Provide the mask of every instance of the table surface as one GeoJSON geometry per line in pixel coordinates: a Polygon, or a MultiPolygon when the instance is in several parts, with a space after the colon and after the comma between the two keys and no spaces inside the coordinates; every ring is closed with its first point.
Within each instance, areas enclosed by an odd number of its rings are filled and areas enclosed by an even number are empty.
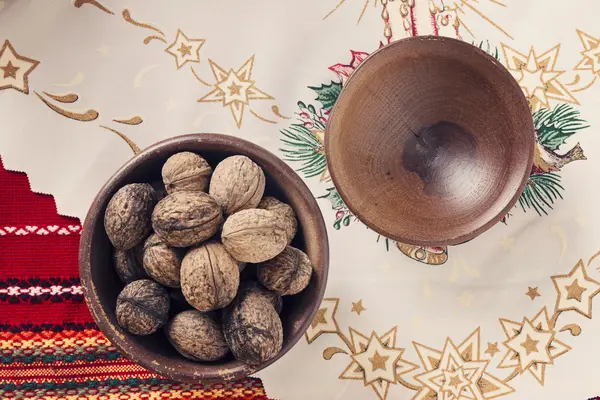
{"type": "Polygon", "coordinates": [[[600,288],[598,189],[592,176],[600,167],[599,105],[600,33],[596,22],[600,4],[593,0],[554,1],[532,0],[310,0],[295,2],[229,0],[218,4],[185,0],[176,3],[104,0],[33,2],[0,0],[0,232],[0,391],[3,398],[257,398],[288,399],[586,399],[597,395],[600,319],[593,311],[600,288]],[[82,219],[101,184],[138,150],[164,138],[191,132],[219,132],[246,138],[278,154],[302,176],[317,198],[330,232],[331,266],[326,298],[304,339],[289,354],[254,378],[221,385],[182,385],[151,374],[122,357],[98,331],[83,301],[77,267],[77,250],[82,219]],[[464,39],[493,55],[514,75],[529,101],[537,133],[534,165],[525,192],[504,221],[471,242],[455,247],[416,247],[388,240],[367,229],[345,206],[329,177],[323,145],[328,116],[350,74],[373,50],[404,37],[430,34],[464,39]]]}

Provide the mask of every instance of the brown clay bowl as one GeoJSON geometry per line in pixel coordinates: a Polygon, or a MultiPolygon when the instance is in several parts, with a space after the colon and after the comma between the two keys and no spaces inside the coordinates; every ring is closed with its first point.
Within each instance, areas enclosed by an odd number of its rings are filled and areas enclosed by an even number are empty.
{"type": "Polygon", "coordinates": [[[108,180],[93,202],[85,221],[81,238],[79,259],[81,280],[87,303],[98,326],[110,341],[127,357],[151,371],[175,380],[193,383],[240,379],[268,366],[288,352],[302,337],[317,312],[324,294],[328,271],[328,244],[326,228],[316,201],[307,187],[295,172],[276,156],[261,147],[239,138],[215,134],[192,134],[172,138],[155,144],[130,160],[108,180]],[[104,215],[107,204],[114,193],[123,185],[136,182],[149,183],[160,182],[162,165],[171,155],[183,151],[191,151],[201,154],[214,167],[221,160],[232,155],[246,155],[263,168],[266,177],[267,187],[265,194],[274,196],[291,205],[295,211],[299,222],[299,230],[292,245],[305,251],[314,265],[314,273],[308,287],[298,295],[285,297],[283,310],[281,314],[284,332],[283,348],[277,356],[257,368],[252,369],[231,357],[211,364],[193,362],[179,355],[169,344],[161,329],[151,336],[134,336],[121,329],[116,322],[115,313],[116,297],[124,286],[113,269],[111,245],[104,230],[104,215]]]}
{"type": "Polygon", "coordinates": [[[515,204],[526,183],[531,170],[535,142],[532,116],[527,102],[519,86],[510,74],[497,60],[475,46],[454,39],[439,37],[415,37],[395,42],[373,53],[357,68],[346,83],[330,116],[325,137],[325,150],[332,179],[342,198],[352,212],[369,227],[386,237],[405,243],[422,246],[436,246],[460,244],[477,236],[501,220],[515,204]]]}

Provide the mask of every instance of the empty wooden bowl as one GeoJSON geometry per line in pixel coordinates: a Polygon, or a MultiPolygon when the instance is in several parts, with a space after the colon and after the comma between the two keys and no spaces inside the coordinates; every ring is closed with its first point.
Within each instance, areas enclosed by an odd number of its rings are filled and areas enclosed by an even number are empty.
{"type": "Polygon", "coordinates": [[[415,37],[395,42],[375,52],[362,63],[346,83],[331,114],[325,136],[325,148],[329,169],[336,188],[351,211],[370,228],[387,237],[405,243],[424,246],[455,245],[472,239],[498,222],[513,207],[524,187],[531,170],[535,141],[531,111],[519,85],[497,60],[475,46],[454,39],[439,37],[415,37]]]}
{"type": "Polygon", "coordinates": [[[313,195],[297,174],[276,156],[259,146],[235,137],[213,134],[194,134],[171,138],[151,146],[125,164],[102,188],[93,202],[86,218],[81,237],[79,259],[81,280],[87,303],[98,326],[112,343],[129,358],[151,371],[175,380],[193,383],[239,379],[266,367],[284,355],[301,339],[320,306],[325,288],[328,270],[328,243],[326,229],[322,216],[313,195]],[[292,245],[303,250],[309,257],[314,267],[314,272],[308,287],[298,295],[284,297],[284,306],[281,315],[284,333],[283,348],[277,356],[254,369],[231,357],[211,363],[193,362],[177,353],[167,340],[162,329],[150,336],[136,336],[128,333],[117,325],[115,310],[117,296],[124,286],[113,269],[112,248],[104,228],[104,213],[109,200],[118,189],[129,183],[161,183],[161,169],[165,161],[172,155],[183,151],[191,151],[202,155],[214,168],[219,161],[231,155],[244,155],[250,158],[264,170],[267,185],[265,195],[274,196],[292,206],[297,216],[299,229],[292,245]]]}

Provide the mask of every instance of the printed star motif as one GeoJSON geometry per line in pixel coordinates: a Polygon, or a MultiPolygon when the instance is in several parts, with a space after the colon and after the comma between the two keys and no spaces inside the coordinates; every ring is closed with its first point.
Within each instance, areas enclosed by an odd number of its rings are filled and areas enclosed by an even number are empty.
{"type": "Polygon", "coordinates": [[[512,393],[514,389],[499,379],[486,372],[489,361],[480,359],[480,332],[478,328],[457,347],[450,338],[446,338],[443,350],[439,351],[418,343],[413,343],[425,371],[413,377],[423,385],[412,400],[424,400],[437,399],[441,400],[476,399],[490,399],[512,393]]]}
{"type": "Polygon", "coordinates": [[[324,298],[320,307],[313,321],[306,331],[305,336],[309,344],[318,338],[322,333],[335,333],[339,332],[339,327],[335,317],[340,299],[338,298],[324,298]]]}
{"type": "Polygon", "coordinates": [[[507,348],[507,350],[497,368],[508,368],[515,369],[521,374],[528,370],[542,386],[544,386],[546,366],[554,364],[554,359],[568,352],[571,348],[559,340],[555,336],[556,332],[549,327],[550,321],[545,306],[534,318],[530,320],[525,317],[521,323],[504,319],[499,319],[507,339],[504,343],[507,348]]]}
{"type": "Polygon", "coordinates": [[[575,104],[579,104],[578,102],[563,84],[558,79],[565,71],[555,69],[560,49],[560,44],[538,56],[533,47],[530,48],[528,55],[523,54],[502,43],[502,48],[504,53],[506,66],[520,85],[529,101],[533,111],[537,111],[542,108],[551,109],[549,99],[575,104]]]}
{"type": "Polygon", "coordinates": [[[566,286],[567,292],[567,299],[575,299],[580,302],[581,302],[582,298],[582,293],[587,290],[587,289],[578,285],[577,279],[575,279],[571,285],[566,286]]]}
{"type": "Polygon", "coordinates": [[[396,347],[397,326],[380,336],[374,332],[368,337],[350,327],[350,340],[349,347],[352,352],[350,363],[338,378],[345,380],[362,380],[365,386],[370,386],[381,400],[386,400],[390,384],[397,384],[401,376],[415,370],[418,366],[401,358],[404,350],[396,347]]]}
{"type": "Polygon", "coordinates": [[[12,88],[27,94],[29,93],[28,76],[38,65],[39,61],[22,56],[17,53],[10,42],[7,39],[0,50],[0,69],[2,72],[0,75],[0,90],[12,88]]]}
{"type": "Polygon", "coordinates": [[[517,353],[519,357],[520,369],[521,372],[527,370],[533,363],[552,364],[552,359],[549,351],[549,347],[555,335],[553,331],[537,331],[529,320],[525,318],[521,332],[511,339],[506,341],[505,345],[517,353]]]}
{"type": "Polygon", "coordinates": [[[588,276],[582,260],[580,260],[570,273],[566,275],[559,275],[551,277],[558,294],[557,298],[556,309],[557,312],[573,310],[591,319],[592,317],[592,300],[600,291],[600,283],[588,276]]]}
{"type": "Polygon", "coordinates": [[[525,350],[527,355],[531,354],[533,352],[539,352],[538,347],[537,349],[538,343],[541,341],[537,340],[532,340],[531,336],[527,335],[525,342],[521,343],[521,348],[522,346],[525,350]]]}
{"type": "Polygon", "coordinates": [[[326,308],[322,308],[320,309],[319,309],[311,325],[313,328],[322,323],[326,325],[327,321],[325,317],[325,312],[326,314],[327,310],[326,308]]]}
{"type": "Polygon", "coordinates": [[[583,45],[584,49],[581,53],[583,57],[574,69],[577,70],[591,70],[592,73],[600,75],[600,39],[592,36],[582,31],[576,30],[583,45]]]}
{"type": "Polygon", "coordinates": [[[356,312],[357,315],[360,315],[361,313],[362,312],[366,310],[366,309],[362,304],[362,299],[357,302],[356,303],[352,302],[352,307],[351,312],[356,312]]]}
{"type": "Polygon", "coordinates": [[[468,385],[469,381],[465,375],[464,369],[461,367],[454,371],[450,372],[445,370],[443,371],[444,377],[442,388],[442,392],[449,392],[456,398],[460,398],[461,393],[464,387],[468,385]]]}
{"type": "Polygon", "coordinates": [[[496,353],[499,353],[500,351],[498,348],[498,342],[493,342],[495,343],[489,342],[488,341],[487,349],[485,352],[485,353],[490,355],[490,357],[494,357],[496,353]]]}
{"type": "Polygon", "coordinates": [[[232,68],[228,71],[218,65],[213,61],[208,59],[217,84],[213,85],[213,90],[198,100],[198,102],[221,102],[224,107],[229,106],[238,128],[240,128],[242,123],[245,106],[249,105],[251,100],[271,100],[273,97],[262,91],[255,86],[255,82],[251,78],[252,70],[254,62],[254,56],[252,56],[235,72],[232,68]]]}
{"type": "Polygon", "coordinates": [[[16,67],[12,65],[11,61],[8,61],[8,63],[5,67],[0,66],[0,70],[1,69],[4,71],[3,76],[3,78],[12,78],[16,79],[16,73],[19,69],[19,67],[16,67]]]}
{"type": "Polygon", "coordinates": [[[539,297],[541,296],[538,291],[538,287],[528,287],[529,291],[525,294],[530,297],[532,301],[537,297],[539,297]]]}
{"type": "Polygon", "coordinates": [[[387,370],[387,365],[386,367],[387,362],[390,357],[391,356],[381,356],[376,350],[374,355],[372,356],[374,357],[367,359],[371,362],[373,370],[374,371],[381,369],[385,371],[387,370]]]}
{"type": "Polygon", "coordinates": [[[165,49],[165,51],[175,57],[177,69],[179,69],[188,62],[199,63],[200,61],[200,49],[206,41],[203,39],[189,39],[182,31],[178,29],[175,41],[165,49]]]}

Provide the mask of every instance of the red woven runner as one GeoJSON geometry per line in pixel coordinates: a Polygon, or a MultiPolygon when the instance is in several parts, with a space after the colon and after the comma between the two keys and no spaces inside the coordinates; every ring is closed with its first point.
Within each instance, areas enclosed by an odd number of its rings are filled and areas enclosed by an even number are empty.
{"type": "Polygon", "coordinates": [[[58,216],[53,196],[32,193],[26,174],[5,170],[0,158],[0,349],[2,360],[0,364],[0,399],[62,399],[93,400],[179,399],[267,399],[259,379],[248,379],[229,384],[188,385],[168,380],[151,373],[123,357],[107,340],[97,328],[85,304],[80,284],[77,259],[81,225],[79,219],[58,216]]]}

